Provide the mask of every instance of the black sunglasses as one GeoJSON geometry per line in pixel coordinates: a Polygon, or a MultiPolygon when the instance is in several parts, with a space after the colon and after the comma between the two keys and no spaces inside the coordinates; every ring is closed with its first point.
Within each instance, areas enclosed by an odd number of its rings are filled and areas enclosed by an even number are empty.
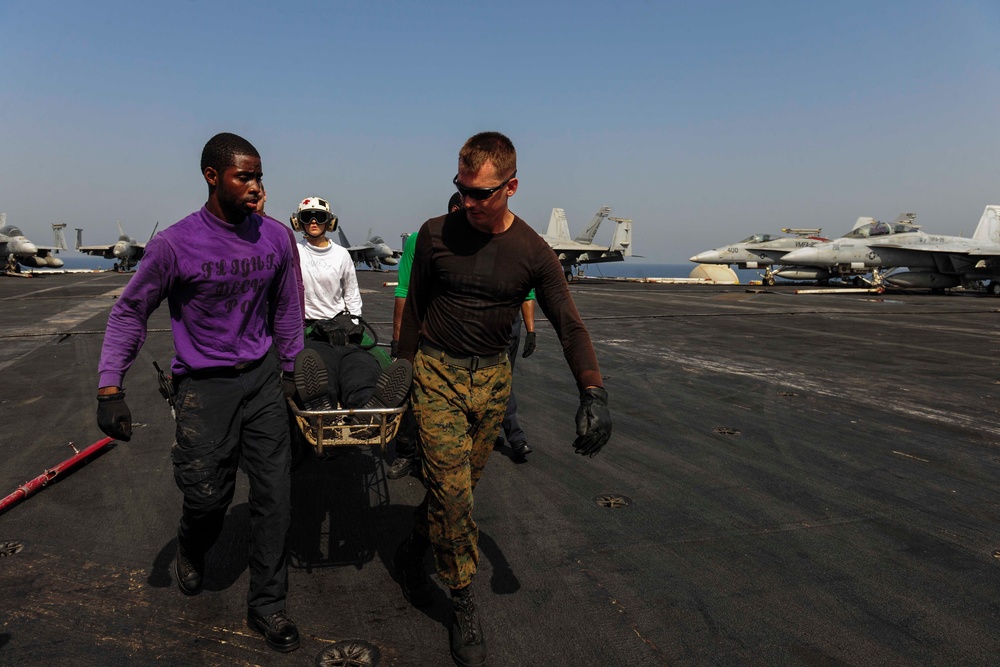
{"type": "Polygon", "coordinates": [[[491,188],[470,188],[458,183],[458,175],[454,176],[453,183],[461,196],[483,201],[490,198],[498,191],[506,186],[512,179],[516,177],[516,169],[511,176],[498,186],[491,188]]]}
{"type": "Polygon", "coordinates": [[[303,224],[307,224],[314,219],[320,224],[325,224],[328,220],[328,212],[321,210],[307,210],[298,212],[298,218],[303,224]]]}

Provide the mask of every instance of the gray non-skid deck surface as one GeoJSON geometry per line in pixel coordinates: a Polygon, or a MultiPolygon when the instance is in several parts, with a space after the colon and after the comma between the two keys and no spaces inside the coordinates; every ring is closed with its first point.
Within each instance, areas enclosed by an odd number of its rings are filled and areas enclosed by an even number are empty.
{"type": "MultiPolygon", "coordinates": [[[[743,288],[587,282],[571,287],[598,350],[614,416],[614,439],[596,459],[577,457],[571,447],[577,393],[551,327],[540,321],[537,353],[516,363],[515,385],[533,454],[520,466],[497,450],[476,493],[482,557],[477,582],[491,665],[824,665],[991,664],[1000,652],[998,479],[1000,454],[998,299],[968,295],[794,295],[788,287],[754,294],[743,288]],[[601,495],[624,495],[629,505],[610,509],[594,502],[601,495]]],[[[178,593],[171,569],[180,498],[168,463],[173,423],[156,387],[151,361],[167,366],[172,349],[165,306],[152,319],[147,344],[126,380],[136,436],[0,516],[0,543],[20,542],[22,551],[0,559],[0,664],[309,665],[331,642],[358,638],[379,647],[382,665],[448,665],[446,589],[426,613],[408,606],[391,576],[389,562],[422,492],[414,478],[388,482],[383,464],[369,452],[351,449],[330,460],[308,462],[294,474],[290,612],[302,631],[301,649],[287,656],[274,653],[243,624],[249,518],[243,477],[222,538],[209,556],[206,591],[191,599],[178,593]]],[[[102,437],[93,421],[96,369],[107,312],[127,277],[91,274],[0,280],[0,407],[0,496],[72,454],[66,443],[89,444],[102,437]]],[[[388,339],[394,274],[360,272],[366,315],[388,339]]]]}

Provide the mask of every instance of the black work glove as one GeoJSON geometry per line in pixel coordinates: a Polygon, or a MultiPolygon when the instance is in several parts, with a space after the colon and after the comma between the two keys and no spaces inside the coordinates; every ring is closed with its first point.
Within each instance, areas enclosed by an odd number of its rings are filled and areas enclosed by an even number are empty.
{"type": "Polygon", "coordinates": [[[104,395],[98,395],[97,422],[102,432],[115,439],[128,442],[131,438],[132,430],[131,413],[125,401],[125,391],[120,391],[114,394],[104,395]]]}
{"type": "Polygon", "coordinates": [[[281,378],[283,394],[284,394],[285,398],[294,398],[296,391],[296,386],[294,378],[294,373],[290,371],[282,371],[281,378]]]}
{"type": "Polygon", "coordinates": [[[522,358],[526,358],[534,352],[536,348],[536,336],[535,332],[526,332],[525,337],[525,341],[522,356],[522,358]]]}
{"type": "Polygon", "coordinates": [[[599,387],[583,389],[580,396],[580,407],[576,415],[576,422],[578,438],[573,442],[577,454],[594,457],[608,441],[612,430],[611,416],[608,407],[608,395],[605,389],[599,387]]]}
{"type": "Polygon", "coordinates": [[[396,339],[392,339],[390,345],[390,356],[394,359],[398,358],[398,353],[399,341],[396,339]]]}

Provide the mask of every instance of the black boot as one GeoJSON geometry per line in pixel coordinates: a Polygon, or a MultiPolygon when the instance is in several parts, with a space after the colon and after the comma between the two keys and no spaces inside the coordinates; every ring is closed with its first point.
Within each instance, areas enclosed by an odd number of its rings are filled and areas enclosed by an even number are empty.
{"type": "Polygon", "coordinates": [[[175,563],[175,574],[179,588],[186,595],[195,595],[201,592],[203,584],[204,560],[204,554],[194,555],[182,547],[178,541],[175,563]]]}
{"type": "Polygon", "coordinates": [[[462,589],[451,589],[454,614],[450,630],[451,650],[452,656],[456,663],[464,667],[480,667],[486,663],[486,646],[474,596],[471,589],[471,584],[462,589]]]}
{"type": "Polygon", "coordinates": [[[434,589],[424,565],[424,560],[429,544],[426,540],[415,535],[412,535],[398,546],[393,561],[397,579],[401,586],[404,598],[416,607],[423,607],[429,605],[433,601],[434,589]]]}
{"type": "Polygon", "coordinates": [[[263,635],[269,647],[280,652],[290,652],[296,650],[299,646],[299,635],[296,625],[286,614],[285,610],[281,610],[275,613],[264,616],[259,615],[252,611],[248,611],[247,618],[247,624],[249,628],[263,635]]]}

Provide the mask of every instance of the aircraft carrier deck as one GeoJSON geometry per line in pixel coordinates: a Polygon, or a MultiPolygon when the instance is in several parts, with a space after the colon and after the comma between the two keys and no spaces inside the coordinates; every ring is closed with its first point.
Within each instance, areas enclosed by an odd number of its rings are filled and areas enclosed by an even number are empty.
{"type": "MultiPolygon", "coordinates": [[[[611,400],[615,431],[609,445],[593,460],[577,456],[571,446],[578,398],[552,329],[540,319],[537,353],[516,363],[514,383],[533,454],[520,466],[502,449],[495,452],[476,494],[482,558],[476,582],[491,665],[987,665],[1000,656],[1000,409],[1000,300],[975,294],[801,295],[786,287],[750,291],[744,286],[661,285],[583,281],[570,287],[595,343],[611,400]]],[[[171,570],[181,499],[172,478],[169,454],[173,431],[169,408],[159,395],[151,361],[167,367],[172,346],[165,305],[151,321],[147,343],[125,381],[136,430],[131,443],[117,443],[82,467],[0,515],[0,665],[312,665],[336,644],[356,639],[378,649],[380,665],[449,665],[446,589],[426,612],[405,603],[388,564],[423,490],[416,478],[386,480],[384,463],[368,449],[349,449],[330,459],[308,461],[294,473],[289,612],[303,635],[299,651],[278,655],[244,625],[248,528],[245,478],[241,481],[221,539],[208,556],[205,592],[189,599],[178,591],[171,570]]],[[[0,280],[0,405],[0,497],[71,455],[69,440],[82,447],[103,437],[94,422],[97,365],[107,313],[128,275],[101,273],[0,280]]],[[[388,340],[394,274],[359,272],[367,317],[388,340]]]]}

